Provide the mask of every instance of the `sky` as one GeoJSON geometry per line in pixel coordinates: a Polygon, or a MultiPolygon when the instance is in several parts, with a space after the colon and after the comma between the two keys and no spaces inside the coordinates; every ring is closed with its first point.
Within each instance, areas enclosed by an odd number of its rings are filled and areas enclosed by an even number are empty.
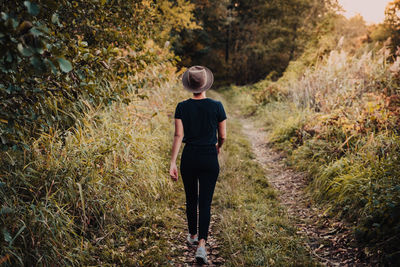
{"type": "Polygon", "coordinates": [[[352,17],[358,13],[362,15],[367,23],[379,23],[383,22],[385,14],[385,9],[388,3],[394,0],[339,0],[339,2],[343,7],[347,11],[343,14],[347,17],[352,17]]]}

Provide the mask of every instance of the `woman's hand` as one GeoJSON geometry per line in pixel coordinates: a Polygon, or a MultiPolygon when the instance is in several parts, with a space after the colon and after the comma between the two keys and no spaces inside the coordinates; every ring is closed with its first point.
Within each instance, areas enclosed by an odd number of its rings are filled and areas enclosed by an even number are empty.
{"type": "Polygon", "coordinates": [[[175,119],[175,132],[171,156],[170,177],[171,175],[172,180],[177,181],[178,179],[178,170],[176,165],[176,161],[179,151],[182,141],[184,135],[183,126],[181,119],[175,119]]]}
{"type": "Polygon", "coordinates": [[[216,144],[217,153],[219,156],[220,150],[220,148],[218,144],[216,144]]]}
{"type": "Polygon", "coordinates": [[[176,163],[171,163],[170,169],[170,173],[169,171],[172,180],[175,181],[179,180],[178,179],[178,171],[176,163]]]}

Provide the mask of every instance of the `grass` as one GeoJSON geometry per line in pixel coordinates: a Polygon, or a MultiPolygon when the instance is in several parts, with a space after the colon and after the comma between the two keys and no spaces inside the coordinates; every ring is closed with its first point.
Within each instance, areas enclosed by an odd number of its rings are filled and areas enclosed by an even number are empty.
{"type": "Polygon", "coordinates": [[[149,85],[148,98],[143,99],[132,96],[130,104],[116,103],[107,108],[95,107],[87,103],[88,111],[78,125],[66,132],[54,130],[28,142],[32,145],[22,153],[15,151],[3,152],[1,158],[0,195],[1,232],[0,245],[0,258],[5,266],[14,266],[51,265],[58,264],[72,266],[90,265],[131,266],[158,266],[173,265],[181,252],[177,248],[179,244],[178,235],[184,231],[183,189],[171,181],[168,174],[170,149],[173,135],[172,113],[181,89],[175,86],[176,80],[171,76],[171,81],[158,85],[149,85]]]}
{"type": "MultiPolygon", "coordinates": [[[[162,83],[149,77],[146,89],[149,96],[140,98],[129,96],[131,103],[115,103],[109,107],[96,107],[88,103],[82,120],[74,127],[65,132],[54,129],[35,139],[25,140],[30,145],[24,152],[15,151],[1,152],[0,169],[0,213],[1,217],[0,260],[4,266],[27,265],[50,265],[59,264],[72,266],[93,265],[170,266],[181,262],[182,252],[179,236],[186,232],[183,186],[171,182],[168,176],[169,156],[173,133],[173,111],[176,103],[188,95],[182,96],[174,78],[170,82],[162,83]]],[[[231,104],[225,106],[229,114],[240,113],[245,116],[254,116],[260,126],[270,132],[271,142],[288,153],[288,163],[310,173],[310,187],[316,200],[330,206],[333,215],[338,214],[347,219],[356,220],[355,234],[361,241],[377,243],[388,251],[387,263],[394,262],[398,258],[399,228],[399,160],[400,142],[389,113],[382,96],[368,92],[357,98],[357,109],[343,104],[344,109],[337,109],[333,103],[340,102],[341,92],[333,94],[325,106],[320,102],[314,102],[311,92],[319,92],[315,87],[293,99],[288,89],[282,94],[275,92],[285,84],[274,87],[267,82],[268,90],[235,86],[221,91],[231,104]],[[261,95],[273,92],[273,97],[261,95]],[[316,106],[326,113],[316,112],[316,106]]],[[[221,256],[225,258],[227,266],[301,266],[314,264],[283,209],[280,205],[264,171],[254,160],[250,145],[241,131],[240,123],[232,116],[228,116],[229,137],[220,158],[221,172],[215,195],[213,210],[220,218],[218,226],[221,230],[219,237],[222,244],[221,256]]],[[[331,68],[323,67],[315,73],[311,72],[304,79],[320,81],[331,68]]],[[[384,73],[381,68],[376,77],[362,72],[360,77],[373,77],[366,83],[370,92],[375,78],[387,77],[390,64],[384,73]]],[[[395,77],[388,82],[388,92],[392,92],[397,83],[395,77]]],[[[329,84],[328,80],[320,83],[302,82],[303,86],[309,84],[329,84]]],[[[347,86],[346,93],[358,92],[347,86]]],[[[157,69],[145,75],[158,74],[157,69]]],[[[339,60],[348,60],[341,54],[339,60]]]]}
{"type": "MultiPolygon", "coordinates": [[[[399,76],[398,59],[391,61],[385,48],[362,51],[357,55],[353,56],[342,50],[333,51],[315,66],[308,68],[300,77],[287,72],[281,80],[276,82],[278,88],[285,88],[281,95],[288,95],[285,99],[274,101],[259,101],[270,98],[268,89],[261,90],[266,96],[259,96],[260,89],[252,87],[232,87],[224,90],[242,114],[253,117],[259,127],[263,127],[268,133],[270,142],[277,148],[286,152],[288,164],[309,174],[309,190],[318,204],[324,205],[331,215],[348,221],[355,225],[354,234],[361,245],[370,247],[373,251],[383,254],[382,263],[391,265],[399,260],[400,229],[399,222],[400,198],[399,147],[400,143],[398,126],[399,120],[398,92],[399,76]]],[[[272,81],[264,83],[267,88],[272,86],[272,81]]]]}
{"type": "MultiPolygon", "coordinates": [[[[31,145],[22,153],[18,151],[1,152],[0,205],[1,220],[0,259],[3,266],[44,265],[62,264],[70,266],[93,265],[118,266],[173,266],[182,262],[183,251],[180,237],[187,232],[185,216],[183,185],[171,182],[168,173],[169,154],[173,136],[173,113],[176,103],[189,95],[182,96],[181,88],[175,86],[176,80],[172,76],[170,82],[160,84],[156,81],[148,83],[148,98],[138,98],[132,95],[128,103],[115,103],[107,108],[86,103],[86,112],[76,126],[64,132],[54,129],[26,142],[31,145]]],[[[220,237],[223,244],[222,254],[228,266],[259,265],[285,265],[309,263],[310,259],[286,217],[266,179],[264,172],[255,162],[248,142],[240,134],[240,127],[237,122],[229,121],[230,138],[221,159],[222,169],[215,200],[215,208],[222,217],[219,227],[223,230],[220,237]]]]}
{"type": "MultiPolygon", "coordinates": [[[[218,227],[221,231],[220,238],[222,242],[221,256],[226,259],[226,266],[305,266],[316,265],[303,245],[304,240],[296,234],[296,229],[291,224],[284,209],[280,204],[273,189],[269,186],[268,179],[264,170],[254,159],[250,144],[242,132],[240,124],[232,115],[228,115],[228,138],[220,159],[221,167],[221,173],[218,181],[213,204],[213,213],[219,214],[220,219],[218,227]]],[[[233,114],[234,105],[229,107],[225,104],[228,114],[233,114]]]]}

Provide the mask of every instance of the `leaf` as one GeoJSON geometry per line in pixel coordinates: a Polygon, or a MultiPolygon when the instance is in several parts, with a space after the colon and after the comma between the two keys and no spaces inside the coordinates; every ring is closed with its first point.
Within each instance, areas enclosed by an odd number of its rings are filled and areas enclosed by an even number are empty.
{"type": "Polygon", "coordinates": [[[36,27],[32,27],[30,30],[31,33],[35,36],[41,36],[43,33],[36,27]]]}
{"type": "Polygon", "coordinates": [[[8,62],[12,62],[13,58],[11,53],[8,51],[7,52],[6,61],[8,62]]]}
{"type": "Polygon", "coordinates": [[[28,57],[32,56],[33,54],[32,50],[26,47],[24,47],[20,42],[17,47],[18,50],[23,56],[28,57]]]}
{"type": "Polygon", "coordinates": [[[4,240],[9,243],[11,242],[12,238],[10,234],[6,228],[4,228],[2,229],[4,240]]]}
{"type": "Polygon", "coordinates": [[[44,64],[42,60],[38,57],[35,56],[30,59],[30,61],[31,65],[36,69],[34,70],[40,73],[45,71],[46,69],[44,64]]]}
{"type": "Polygon", "coordinates": [[[26,227],[27,226],[23,225],[14,237],[10,242],[9,246],[13,246],[12,245],[14,241],[22,232],[26,227]]]}
{"type": "Polygon", "coordinates": [[[39,6],[37,4],[33,3],[32,3],[29,1],[24,1],[24,5],[26,6],[28,11],[31,15],[35,16],[39,14],[39,6]]]}
{"type": "Polygon", "coordinates": [[[17,28],[19,24],[17,20],[13,18],[11,18],[11,21],[13,29],[16,29],[17,28]]]}
{"type": "Polygon", "coordinates": [[[9,95],[10,94],[14,91],[14,86],[11,84],[7,87],[6,91],[9,95]]]}
{"type": "Polygon", "coordinates": [[[63,58],[57,58],[57,60],[59,64],[61,70],[66,73],[70,72],[72,69],[72,64],[67,60],[63,58]]]}
{"type": "Polygon", "coordinates": [[[48,60],[50,59],[46,59],[44,60],[45,64],[47,64],[49,66],[53,74],[56,75],[58,72],[57,68],[55,66],[52,61],[48,60]]]}
{"type": "Polygon", "coordinates": [[[85,75],[83,71],[82,70],[78,70],[77,72],[76,70],[76,73],[78,77],[80,80],[84,80],[85,79],[85,75]]]}
{"type": "Polygon", "coordinates": [[[35,52],[41,55],[45,52],[44,51],[43,47],[38,46],[38,47],[35,48],[35,52]]]}
{"type": "Polygon", "coordinates": [[[9,16],[8,15],[7,13],[3,12],[1,12],[1,17],[5,22],[7,20],[9,16]]]}
{"type": "Polygon", "coordinates": [[[47,27],[45,26],[47,25],[42,25],[39,27],[37,28],[41,30],[40,31],[44,33],[49,34],[51,33],[50,29],[47,27]]]}
{"type": "Polygon", "coordinates": [[[60,24],[59,17],[57,13],[54,13],[51,18],[51,21],[52,23],[57,25],[60,26],[60,24]]]}

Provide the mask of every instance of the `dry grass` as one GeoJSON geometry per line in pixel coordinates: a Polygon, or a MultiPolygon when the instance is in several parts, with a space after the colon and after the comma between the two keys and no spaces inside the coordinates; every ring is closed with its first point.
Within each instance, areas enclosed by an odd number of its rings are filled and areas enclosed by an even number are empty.
{"type": "MultiPolygon", "coordinates": [[[[10,258],[6,265],[51,265],[56,264],[81,266],[82,265],[172,265],[178,252],[170,249],[177,246],[177,236],[183,227],[181,218],[184,214],[182,210],[182,189],[170,181],[168,174],[169,153],[173,134],[172,114],[181,88],[175,87],[176,81],[174,75],[170,76],[171,81],[157,86],[157,78],[159,70],[153,69],[146,74],[149,81],[147,98],[142,99],[132,94],[130,104],[116,103],[106,108],[92,106],[86,102],[87,112],[77,126],[64,133],[54,130],[47,134],[42,134],[38,139],[27,142],[33,144],[23,153],[9,151],[2,154],[2,168],[0,193],[2,234],[5,238],[1,240],[1,255],[10,258]]],[[[161,66],[165,74],[168,66],[161,66]]]]}
{"type": "Polygon", "coordinates": [[[363,103],[359,99],[367,93],[383,93],[384,91],[388,95],[399,93],[396,80],[400,70],[397,63],[390,63],[390,51],[384,47],[377,51],[371,50],[367,50],[359,56],[350,56],[345,50],[333,50],[325,59],[320,62],[313,68],[307,69],[300,79],[296,78],[287,81],[287,85],[290,89],[292,101],[302,108],[309,108],[326,113],[331,113],[338,109],[349,107],[356,109],[363,103]]]}

